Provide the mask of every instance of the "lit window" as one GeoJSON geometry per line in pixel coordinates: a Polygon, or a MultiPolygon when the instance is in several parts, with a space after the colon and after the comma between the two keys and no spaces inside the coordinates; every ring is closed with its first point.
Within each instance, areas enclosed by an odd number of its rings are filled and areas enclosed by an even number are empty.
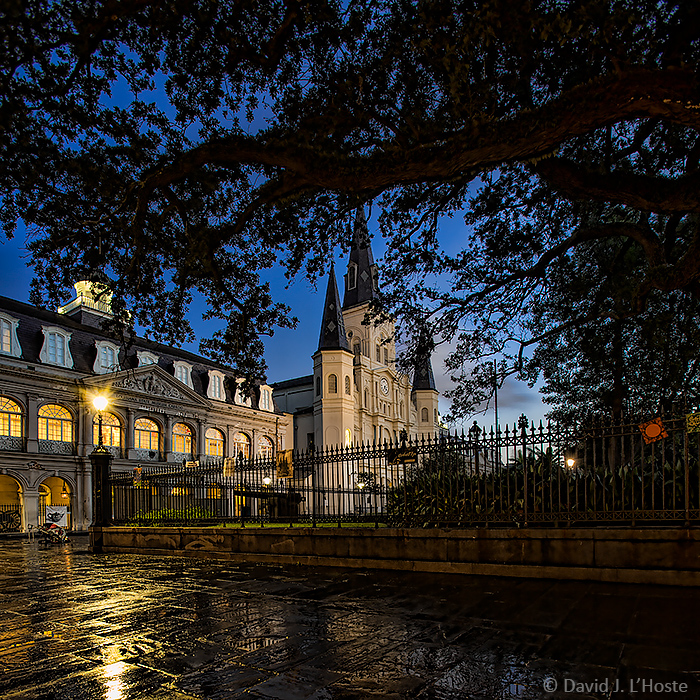
{"type": "Polygon", "coordinates": [[[159,450],[160,441],[159,428],[155,422],[149,419],[141,418],[136,420],[134,427],[134,446],[138,449],[159,450]]]}
{"type": "Polygon", "coordinates": [[[190,387],[192,386],[191,379],[191,367],[189,364],[179,361],[174,361],[174,377],[187,386],[190,387]]]}
{"type": "Polygon", "coordinates": [[[43,363],[72,368],[73,366],[73,360],[70,353],[69,344],[71,334],[57,327],[42,327],[44,338],[44,343],[40,354],[40,358],[43,363]]]}
{"type": "Polygon", "coordinates": [[[428,422],[429,420],[429,412],[428,410],[425,406],[421,411],[421,421],[424,422],[428,422]]]}
{"type": "Polygon", "coordinates": [[[333,394],[337,393],[337,376],[334,374],[330,374],[328,380],[328,389],[329,393],[333,394]]]}
{"type": "Polygon", "coordinates": [[[250,438],[245,433],[237,432],[234,436],[233,446],[234,448],[234,457],[241,455],[244,459],[248,459],[250,456],[250,438]]]}
{"type": "Polygon", "coordinates": [[[186,424],[178,423],[173,426],[172,439],[172,451],[176,453],[185,454],[190,454],[192,451],[192,431],[186,424]]]}
{"type": "Polygon", "coordinates": [[[350,429],[345,429],[345,447],[351,447],[352,445],[352,434],[350,429]]]}
{"type": "Polygon", "coordinates": [[[219,430],[215,428],[208,428],[205,434],[205,454],[211,456],[224,457],[224,452],[225,442],[223,433],[219,430]]]}
{"type": "Polygon", "coordinates": [[[350,378],[349,376],[345,376],[345,394],[347,395],[351,395],[351,389],[350,378]]]}
{"type": "Polygon", "coordinates": [[[20,406],[9,398],[0,396],[0,435],[11,437],[22,437],[22,412],[20,406]]]}
{"type": "Polygon", "coordinates": [[[41,407],[38,412],[38,433],[39,439],[52,441],[65,442],[72,442],[73,436],[73,421],[71,413],[65,408],[61,406],[52,404],[48,404],[41,407]]]}
{"type": "Polygon", "coordinates": [[[273,445],[272,440],[264,436],[262,436],[259,441],[258,454],[259,457],[265,460],[271,460],[273,456],[273,445]]]}
{"type": "MultiPolygon", "coordinates": [[[[122,432],[121,428],[121,424],[118,418],[114,414],[108,413],[102,413],[102,443],[107,446],[121,447],[122,442],[121,437],[122,432]]],[[[93,420],[93,444],[99,444],[99,415],[96,415],[93,420]]]]}

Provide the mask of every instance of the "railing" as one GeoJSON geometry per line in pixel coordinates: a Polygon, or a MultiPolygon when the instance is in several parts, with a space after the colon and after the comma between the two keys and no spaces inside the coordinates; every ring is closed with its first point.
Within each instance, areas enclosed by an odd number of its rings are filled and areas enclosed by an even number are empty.
{"type": "Polygon", "coordinates": [[[18,532],[21,528],[21,504],[0,504],[0,532],[18,532]]]}
{"type": "Polygon", "coordinates": [[[279,465],[269,460],[212,460],[198,467],[145,467],[136,473],[112,473],[113,522],[137,524],[206,523],[270,524],[275,523],[325,524],[372,523],[376,525],[464,527],[489,523],[513,526],[570,524],[628,524],[657,523],[697,525],[700,521],[699,433],[686,431],[686,418],[665,418],[655,442],[647,443],[638,423],[616,426],[600,424],[582,430],[522,424],[503,430],[486,432],[475,425],[464,435],[445,435],[436,439],[297,452],[278,456],[279,465]]]}

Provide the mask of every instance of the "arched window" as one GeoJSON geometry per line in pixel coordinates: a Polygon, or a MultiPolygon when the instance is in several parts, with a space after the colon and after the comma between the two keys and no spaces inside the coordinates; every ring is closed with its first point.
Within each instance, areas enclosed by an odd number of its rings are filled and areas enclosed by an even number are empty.
{"type": "Polygon", "coordinates": [[[73,421],[71,413],[65,408],[59,405],[52,404],[48,404],[41,407],[38,412],[38,439],[61,442],[72,442],[73,438],[73,421]]]}
{"type": "Polygon", "coordinates": [[[205,454],[209,456],[214,456],[223,457],[224,455],[225,439],[223,433],[219,430],[215,428],[208,428],[205,434],[205,454]]]}
{"type": "Polygon", "coordinates": [[[399,413],[401,418],[403,418],[404,412],[404,406],[403,402],[401,402],[399,408],[399,413]]]}
{"type": "Polygon", "coordinates": [[[233,444],[234,450],[234,457],[241,455],[244,459],[248,459],[250,456],[250,438],[245,433],[237,432],[234,436],[233,444]]]}
{"type": "Polygon", "coordinates": [[[353,345],[353,350],[355,357],[359,359],[361,355],[361,343],[358,339],[353,345]]]}
{"type": "Polygon", "coordinates": [[[267,460],[271,460],[273,456],[273,442],[267,436],[262,436],[259,441],[258,456],[263,459],[267,460]]]}
{"type": "Polygon", "coordinates": [[[135,421],[134,428],[134,447],[138,449],[159,450],[160,443],[159,426],[153,421],[146,418],[140,418],[135,421]]]}
{"type": "Polygon", "coordinates": [[[321,393],[321,379],[320,377],[316,377],[316,394],[318,397],[321,393]]]}
{"type": "Polygon", "coordinates": [[[328,390],[330,394],[336,394],[338,390],[337,381],[337,376],[334,374],[330,374],[328,378],[328,390]]]}
{"type": "Polygon", "coordinates": [[[429,420],[429,413],[427,408],[423,407],[421,411],[421,421],[424,422],[428,422],[429,420]]]}
{"type": "Polygon", "coordinates": [[[15,437],[22,437],[22,412],[19,405],[7,397],[0,396],[0,436],[15,437]]]}
{"type": "Polygon", "coordinates": [[[367,408],[368,408],[369,401],[368,400],[368,393],[367,389],[365,389],[364,394],[364,407],[367,408]]]}
{"type": "Polygon", "coordinates": [[[173,426],[172,439],[172,452],[183,454],[188,454],[192,453],[192,431],[188,426],[182,423],[177,423],[173,426]]]}
{"type": "Polygon", "coordinates": [[[351,395],[351,387],[350,378],[349,376],[345,376],[345,394],[347,395],[351,395]]]}
{"type": "MultiPolygon", "coordinates": [[[[117,416],[111,413],[106,413],[102,412],[102,441],[103,445],[108,446],[121,447],[122,442],[122,438],[121,424],[117,416]]],[[[99,415],[96,415],[93,420],[93,445],[99,444],[99,415]]]]}
{"type": "Polygon", "coordinates": [[[345,429],[345,447],[351,447],[352,445],[352,434],[350,429],[345,429]]]}
{"type": "Polygon", "coordinates": [[[378,343],[376,346],[376,360],[377,362],[381,362],[381,347],[378,343]]]}
{"type": "Polygon", "coordinates": [[[437,409],[434,409],[434,421],[437,425],[438,421],[438,413],[437,409]]]}

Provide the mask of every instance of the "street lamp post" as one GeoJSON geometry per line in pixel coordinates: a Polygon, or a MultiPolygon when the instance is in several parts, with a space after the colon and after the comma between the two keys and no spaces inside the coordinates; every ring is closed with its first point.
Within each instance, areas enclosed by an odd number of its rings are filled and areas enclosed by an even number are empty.
{"type": "Polygon", "coordinates": [[[108,405],[106,397],[99,395],[93,399],[93,404],[98,413],[98,444],[89,456],[92,467],[93,500],[92,505],[92,524],[90,528],[90,552],[103,552],[103,543],[102,528],[110,525],[112,517],[112,501],[111,488],[109,482],[109,476],[112,459],[112,455],[108,447],[103,444],[103,424],[102,413],[108,405]]]}

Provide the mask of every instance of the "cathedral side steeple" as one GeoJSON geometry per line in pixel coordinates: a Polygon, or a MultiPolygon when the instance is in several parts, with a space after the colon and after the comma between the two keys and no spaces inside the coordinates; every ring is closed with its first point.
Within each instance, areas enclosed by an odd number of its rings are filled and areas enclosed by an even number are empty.
{"type": "Polygon", "coordinates": [[[318,350],[324,350],[331,349],[336,350],[340,349],[349,351],[348,341],[347,339],[335,273],[333,265],[331,266],[326,293],[318,350]]]}
{"type": "Polygon", "coordinates": [[[413,383],[412,387],[413,391],[422,390],[431,390],[436,391],[436,387],[434,377],[430,355],[427,354],[417,359],[414,370],[413,383]]]}
{"type": "Polygon", "coordinates": [[[369,302],[377,297],[377,267],[374,261],[364,208],[360,207],[357,211],[354,227],[353,240],[345,281],[345,289],[343,305],[343,310],[357,305],[369,302]]]}

